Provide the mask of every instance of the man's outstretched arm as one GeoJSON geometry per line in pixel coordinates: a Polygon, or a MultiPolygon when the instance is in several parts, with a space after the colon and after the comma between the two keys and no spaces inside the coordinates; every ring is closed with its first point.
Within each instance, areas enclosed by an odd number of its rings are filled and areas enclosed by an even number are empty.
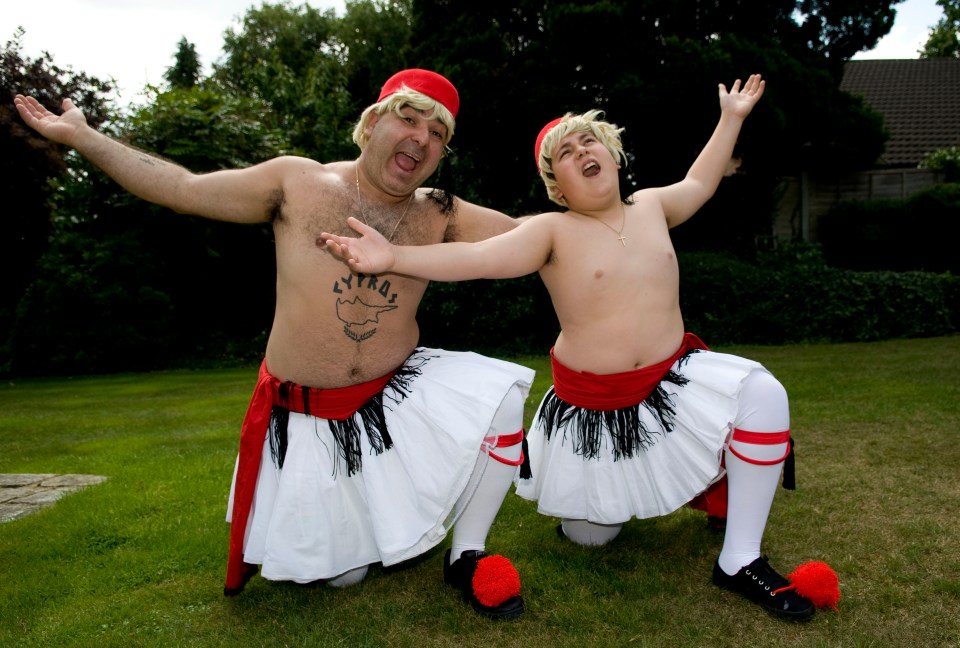
{"type": "Polygon", "coordinates": [[[32,97],[16,95],[15,105],[25,123],[47,139],[71,147],[102,170],[126,190],[143,199],[183,213],[189,213],[215,219],[239,222],[261,222],[269,219],[271,205],[275,203],[275,194],[282,189],[282,179],[285,169],[290,163],[281,158],[246,169],[222,171],[205,174],[195,174],[176,164],[119,142],[89,127],[83,114],[69,98],[62,102],[63,114],[57,115],[48,110],[32,97]]]}

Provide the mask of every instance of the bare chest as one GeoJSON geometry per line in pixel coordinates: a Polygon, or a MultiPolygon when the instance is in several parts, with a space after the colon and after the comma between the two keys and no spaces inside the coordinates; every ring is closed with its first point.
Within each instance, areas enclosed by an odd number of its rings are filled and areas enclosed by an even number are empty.
{"type": "Polygon", "coordinates": [[[374,228],[393,243],[404,245],[420,245],[442,241],[445,221],[434,202],[429,199],[424,191],[416,192],[406,199],[398,203],[386,204],[365,200],[349,186],[337,186],[293,193],[285,203],[275,227],[278,245],[288,243],[315,247],[321,233],[326,232],[344,236],[355,236],[359,235],[347,224],[347,218],[352,217],[374,228]]]}

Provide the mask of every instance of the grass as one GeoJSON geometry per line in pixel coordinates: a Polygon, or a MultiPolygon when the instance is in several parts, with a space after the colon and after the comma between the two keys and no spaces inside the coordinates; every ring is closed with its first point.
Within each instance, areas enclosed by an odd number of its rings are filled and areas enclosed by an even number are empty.
{"type": "MultiPolygon", "coordinates": [[[[0,645],[5,646],[466,646],[635,646],[639,647],[736,646],[960,646],[960,437],[960,336],[863,344],[721,348],[762,361],[782,380],[791,396],[792,426],[797,442],[797,490],[777,493],[763,548],[783,571],[809,559],[825,560],[839,572],[843,595],[838,612],[820,612],[811,623],[796,625],[778,621],[709,583],[709,573],[722,539],[706,530],[702,513],[684,509],[659,519],[631,521],[612,545],[597,549],[579,548],[554,536],[555,520],[537,514],[533,505],[510,493],[491,532],[487,549],[510,556],[521,573],[527,613],[517,622],[497,624],[478,618],[439,577],[443,545],[409,564],[389,570],[374,567],[361,585],[344,590],[253,580],[241,597],[222,597],[228,528],[223,518],[240,425],[256,375],[256,368],[17,381],[0,386],[0,473],[84,473],[110,476],[107,482],[66,497],[44,511],[0,526],[0,645]]],[[[517,359],[539,371],[527,414],[528,422],[550,379],[546,357],[517,359]]]]}

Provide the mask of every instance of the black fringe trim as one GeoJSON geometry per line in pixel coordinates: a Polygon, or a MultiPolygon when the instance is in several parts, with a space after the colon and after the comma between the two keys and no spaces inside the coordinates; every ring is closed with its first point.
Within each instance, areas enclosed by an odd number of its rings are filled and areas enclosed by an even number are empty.
{"type": "Polygon", "coordinates": [[[269,441],[271,456],[274,464],[278,469],[282,469],[287,449],[288,442],[287,429],[290,411],[274,404],[271,411],[269,430],[270,430],[269,441]]]}
{"type": "MultiPolygon", "coordinates": [[[[337,455],[346,462],[348,477],[362,471],[362,457],[360,435],[362,428],[366,430],[367,438],[374,454],[378,455],[394,446],[386,423],[384,411],[401,402],[411,393],[411,381],[422,373],[422,368],[430,357],[422,357],[414,361],[409,361],[401,367],[388,382],[383,391],[371,398],[352,416],[344,420],[328,420],[328,426],[333,438],[337,455]]],[[[288,424],[290,411],[281,405],[289,400],[289,390],[293,388],[310,389],[288,383],[280,385],[278,400],[282,403],[272,408],[269,441],[272,460],[278,469],[282,469],[288,444],[288,424]]],[[[304,392],[304,414],[310,415],[308,393],[304,392]]],[[[335,475],[339,461],[333,470],[335,475]]]]}
{"type": "Polygon", "coordinates": [[[791,435],[789,440],[790,446],[789,453],[785,460],[783,472],[782,485],[783,488],[789,490],[796,490],[795,471],[795,448],[796,444],[791,435]]]}
{"type": "Polygon", "coordinates": [[[532,478],[532,472],[528,446],[528,442],[525,435],[522,441],[521,451],[523,456],[519,472],[519,479],[528,479],[532,478]]]}
{"type": "MultiPolygon", "coordinates": [[[[548,442],[559,431],[564,441],[569,437],[574,453],[589,459],[598,458],[604,440],[605,430],[609,432],[613,448],[614,460],[633,457],[636,453],[644,451],[657,443],[659,435],[665,435],[673,430],[676,413],[674,401],[664,388],[662,383],[669,383],[679,387],[685,386],[690,380],[672,369],[661,379],[659,384],[642,403],[614,410],[592,410],[572,405],[556,396],[553,386],[548,390],[540,410],[538,421],[543,427],[548,442]],[[644,423],[640,415],[641,405],[654,417],[658,425],[652,430],[644,423]]],[[[681,368],[688,358],[700,349],[692,349],[678,359],[677,368],[681,368]]]]}

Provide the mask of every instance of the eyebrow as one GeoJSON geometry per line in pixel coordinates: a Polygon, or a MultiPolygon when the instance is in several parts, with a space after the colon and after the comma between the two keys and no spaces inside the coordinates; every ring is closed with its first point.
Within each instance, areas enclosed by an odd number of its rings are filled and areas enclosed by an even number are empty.
{"type": "Polygon", "coordinates": [[[558,156],[565,150],[571,148],[575,142],[578,143],[582,142],[585,138],[589,137],[593,137],[593,133],[589,131],[583,131],[578,134],[579,136],[574,139],[567,138],[565,142],[557,149],[556,154],[558,156]]]}
{"type": "Polygon", "coordinates": [[[446,125],[438,118],[427,119],[426,115],[427,111],[425,110],[417,109],[408,104],[405,104],[399,108],[401,111],[408,108],[414,111],[418,116],[431,122],[435,122],[437,129],[443,131],[443,135],[445,136],[448,130],[446,125]]]}

